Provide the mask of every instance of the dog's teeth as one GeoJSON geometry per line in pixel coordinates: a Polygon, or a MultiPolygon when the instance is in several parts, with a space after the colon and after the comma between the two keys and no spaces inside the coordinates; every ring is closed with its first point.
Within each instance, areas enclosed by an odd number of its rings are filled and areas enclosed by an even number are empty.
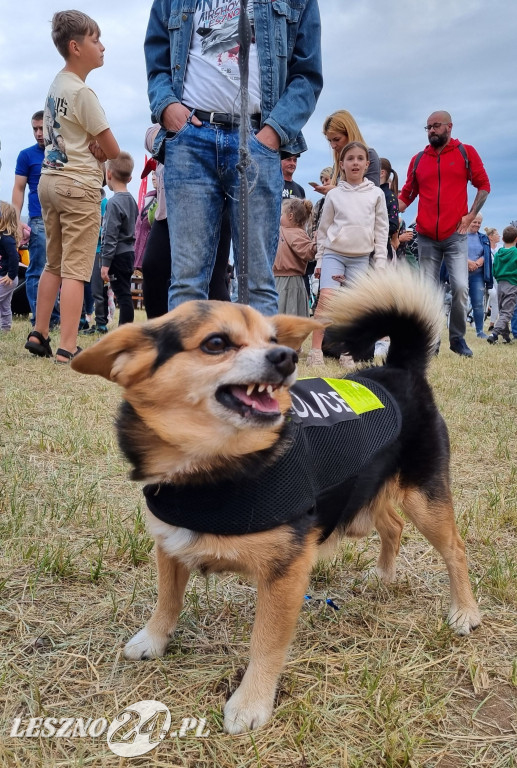
{"type": "Polygon", "coordinates": [[[267,387],[267,391],[269,395],[272,395],[273,391],[274,391],[272,385],[268,385],[267,387]]]}
{"type": "Polygon", "coordinates": [[[246,393],[248,397],[253,393],[255,386],[255,384],[250,384],[247,389],[247,393],[246,393]]]}
{"type": "Polygon", "coordinates": [[[265,384],[261,384],[259,385],[258,386],[258,392],[261,393],[266,390],[266,386],[265,384]]]}

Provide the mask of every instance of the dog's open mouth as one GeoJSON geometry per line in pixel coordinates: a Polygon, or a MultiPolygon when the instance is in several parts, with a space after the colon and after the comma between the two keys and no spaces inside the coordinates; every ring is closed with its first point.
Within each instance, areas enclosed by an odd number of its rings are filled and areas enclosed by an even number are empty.
{"type": "Polygon", "coordinates": [[[274,396],[275,391],[283,388],[272,384],[260,383],[262,384],[232,385],[222,387],[216,391],[216,399],[223,406],[239,414],[243,417],[269,421],[277,419],[281,414],[278,402],[274,396]]]}

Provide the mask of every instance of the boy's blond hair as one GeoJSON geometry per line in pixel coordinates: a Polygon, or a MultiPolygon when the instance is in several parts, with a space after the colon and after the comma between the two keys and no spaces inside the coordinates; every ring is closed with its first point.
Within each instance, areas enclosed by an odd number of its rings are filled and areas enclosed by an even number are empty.
{"type": "Polygon", "coordinates": [[[114,178],[121,183],[128,183],[131,179],[134,166],[134,161],[131,155],[127,152],[121,151],[117,157],[117,158],[106,161],[106,170],[109,170],[114,178]]]}
{"type": "Polygon", "coordinates": [[[52,20],[52,39],[58,51],[66,61],[69,57],[69,43],[73,40],[81,43],[86,35],[96,35],[100,37],[101,32],[97,23],[93,19],[83,12],[75,10],[69,10],[54,13],[52,20]]]}

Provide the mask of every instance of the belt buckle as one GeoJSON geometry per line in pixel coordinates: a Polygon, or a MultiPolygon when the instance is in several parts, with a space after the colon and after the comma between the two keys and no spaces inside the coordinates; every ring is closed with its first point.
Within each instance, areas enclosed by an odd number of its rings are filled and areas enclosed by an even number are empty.
{"type": "Polygon", "coordinates": [[[210,124],[216,124],[217,126],[218,122],[217,124],[214,119],[214,115],[217,113],[213,111],[214,112],[210,112],[210,116],[209,121],[210,124]]]}

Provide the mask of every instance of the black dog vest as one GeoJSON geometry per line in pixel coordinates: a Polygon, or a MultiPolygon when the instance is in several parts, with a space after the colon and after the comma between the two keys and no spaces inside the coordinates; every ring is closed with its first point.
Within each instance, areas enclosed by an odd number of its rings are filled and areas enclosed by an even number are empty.
{"type": "Polygon", "coordinates": [[[398,406],[384,387],[369,379],[354,376],[346,379],[299,379],[291,389],[292,405],[284,438],[286,448],[275,461],[250,478],[244,476],[201,485],[154,484],[145,486],[143,490],[150,511],[163,522],[198,532],[225,535],[242,535],[271,529],[287,523],[297,523],[302,529],[319,525],[323,527],[324,540],[344,517],[350,517],[376,494],[377,489],[361,475],[378,452],[384,451],[395,441],[400,432],[401,418],[398,406]]]}

